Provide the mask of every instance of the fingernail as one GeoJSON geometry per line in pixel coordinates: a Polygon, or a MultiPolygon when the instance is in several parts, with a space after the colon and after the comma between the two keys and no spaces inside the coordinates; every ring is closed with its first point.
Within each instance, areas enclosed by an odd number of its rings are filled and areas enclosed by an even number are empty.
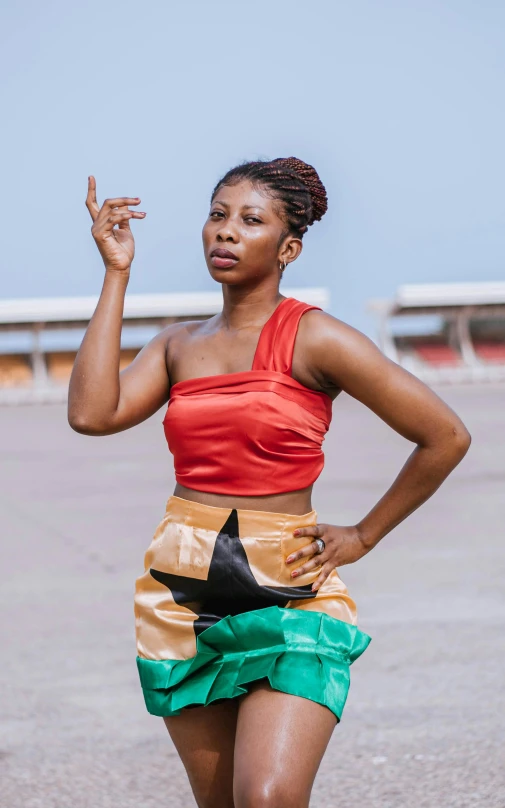
{"type": "Polygon", "coordinates": [[[288,556],[286,559],[286,563],[292,562],[293,558],[292,556],[288,556]]]}
{"type": "Polygon", "coordinates": [[[299,530],[295,530],[293,534],[294,536],[298,536],[299,534],[299,530]]]}
{"type": "Polygon", "coordinates": [[[293,571],[291,574],[292,577],[296,577],[299,574],[298,571],[293,571]]]}

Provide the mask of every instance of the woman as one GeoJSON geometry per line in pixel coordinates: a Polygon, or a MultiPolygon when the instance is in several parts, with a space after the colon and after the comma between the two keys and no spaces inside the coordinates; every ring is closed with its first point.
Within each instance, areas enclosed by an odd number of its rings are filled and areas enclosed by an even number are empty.
{"type": "Polygon", "coordinates": [[[144,573],[137,578],[135,596],[138,666],[148,711],[162,716],[187,772],[199,808],[307,807],[314,778],[347,696],[350,664],[365,650],[371,638],[357,628],[356,606],[336,570],[363,557],[389,532],[431,496],[466,453],[471,437],[456,414],[420,381],[382,355],[369,338],[318,308],[279,294],[279,284],[285,268],[301,254],[303,233],[327,211],[327,194],[314,168],[293,157],[242,164],[231,170],[216,184],[202,235],[207,270],[223,289],[223,311],[209,319],[170,324],[145,346],[126,370],[119,371],[120,339],[124,298],[135,250],[129,220],[143,218],[138,198],[120,197],[97,204],[95,179],[90,176],[86,204],[93,220],[92,233],[106,266],[103,289],[74,364],[69,391],[69,422],[74,430],[89,435],[107,435],[125,430],[150,417],[168,401],[163,427],[174,460],[177,484],[146,554],[144,573]],[[387,493],[356,526],[320,524],[311,502],[312,487],[324,464],[321,446],[331,420],[331,403],[343,389],[416,446],[387,493]]]}

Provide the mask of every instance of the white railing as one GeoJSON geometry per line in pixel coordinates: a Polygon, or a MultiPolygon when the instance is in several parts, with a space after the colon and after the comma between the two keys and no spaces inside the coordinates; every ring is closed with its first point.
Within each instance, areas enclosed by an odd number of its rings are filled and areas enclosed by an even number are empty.
{"type": "MultiPolygon", "coordinates": [[[[477,355],[471,336],[470,322],[480,320],[505,320],[505,282],[402,285],[392,300],[370,300],[366,307],[378,317],[378,343],[382,351],[389,357],[429,384],[445,383],[449,384],[499,382],[505,381],[505,363],[486,361],[477,355]],[[436,366],[416,355],[414,343],[411,350],[403,350],[395,333],[395,323],[400,323],[403,318],[424,317],[435,314],[448,324],[451,336],[450,341],[460,358],[459,364],[436,366]]],[[[422,336],[416,329],[416,337],[422,336]]],[[[426,338],[434,333],[425,333],[426,338]]]]}

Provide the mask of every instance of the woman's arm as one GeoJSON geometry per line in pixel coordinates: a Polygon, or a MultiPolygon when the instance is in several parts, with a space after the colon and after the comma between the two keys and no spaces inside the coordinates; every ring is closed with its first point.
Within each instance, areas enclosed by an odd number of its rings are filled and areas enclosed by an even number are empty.
{"type": "Polygon", "coordinates": [[[104,261],[106,272],[100,297],[76,357],[70,379],[68,401],[68,422],[75,431],[90,435],[108,435],[128,428],[146,419],[160,408],[169,397],[169,383],[166,360],[166,347],[170,332],[175,326],[169,326],[146,345],[128,367],[120,373],[120,343],[125,295],[134,254],[134,241],[129,222],[131,218],[143,218],[146,213],[129,210],[128,205],[138,205],[140,199],[125,197],[105,200],[101,208],[97,204],[95,179],[92,175],[88,180],[88,191],[86,205],[93,221],[91,232],[104,261]]]}
{"type": "Polygon", "coordinates": [[[410,373],[384,356],[373,342],[357,330],[325,314],[325,322],[318,335],[317,362],[322,373],[334,384],[367,406],[399,434],[417,445],[390,488],[376,505],[357,525],[362,540],[367,548],[372,547],[432,495],[466,454],[471,442],[470,434],[458,416],[431,389],[410,373]]]}
{"type": "MultiPolygon", "coordinates": [[[[343,532],[332,551],[332,568],[356,560],[370,550],[386,535],[431,496],[465,455],[471,443],[470,434],[458,416],[428,387],[407,371],[385,357],[372,341],[360,332],[325,313],[307,312],[304,327],[304,352],[311,367],[315,367],[326,381],[340,388],[367,406],[399,434],[417,445],[393,483],[381,499],[359,523],[351,528],[333,528],[343,532]],[[312,313],[311,324],[307,318],[312,313]]],[[[325,535],[326,549],[315,563],[310,561],[298,570],[305,572],[329,558],[329,543],[325,535]]],[[[322,532],[314,528],[303,528],[298,535],[323,536],[322,532]]]]}
{"type": "Polygon", "coordinates": [[[68,422],[74,430],[83,434],[99,436],[112,434],[129,428],[145,420],[152,415],[169,399],[169,381],[166,356],[167,346],[170,334],[179,324],[170,325],[154,337],[138,354],[128,367],[120,371],[120,344],[124,298],[127,282],[116,274],[106,273],[101,295],[76,357],[70,379],[68,401],[68,422]]]}

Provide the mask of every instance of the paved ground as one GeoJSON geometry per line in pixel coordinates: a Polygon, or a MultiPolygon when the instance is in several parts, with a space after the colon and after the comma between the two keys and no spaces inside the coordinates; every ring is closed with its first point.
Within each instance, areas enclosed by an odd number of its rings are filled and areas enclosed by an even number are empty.
{"type": "MultiPolygon", "coordinates": [[[[63,405],[0,410],[1,482],[0,604],[2,609],[0,687],[0,805],[7,808],[192,808],[194,804],[184,771],[161,722],[145,713],[135,665],[132,601],[133,583],[142,568],[143,554],[173,486],[171,458],[164,444],[160,414],[130,432],[104,438],[83,437],[69,430],[63,405]]],[[[505,388],[442,389],[441,394],[463,417],[475,438],[469,454],[440,492],[358,564],[340,570],[360,608],[360,627],[374,636],[371,646],[352,668],[353,681],[342,724],[337,728],[317,777],[311,805],[326,808],[455,808],[462,806],[505,807],[504,740],[505,605],[503,595],[505,564],[505,388]]],[[[313,498],[322,522],[351,523],[369,509],[391,481],[412,447],[348,397],[335,403],[333,427],[325,443],[327,466],[313,498]]]]}

